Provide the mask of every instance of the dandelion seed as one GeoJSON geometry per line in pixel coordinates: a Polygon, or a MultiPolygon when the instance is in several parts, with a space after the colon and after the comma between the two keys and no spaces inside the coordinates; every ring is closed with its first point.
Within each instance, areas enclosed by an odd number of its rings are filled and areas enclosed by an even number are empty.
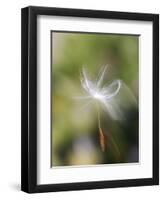
{"type": "Polygon", "coordinates": [[[85,68],[82,69],[82,71],[80,79],[82,88],[83,88],[87,95],[83,96],[78,96],[74,98],[76,99],[85,100],[89,100],[89,102],[87,102],[86,106],[91,105],[89,104],[94,103],[96,106],[97,113],[98,119],[99,139],[101,148],[103,152],[106,150],[107,143],[106,136],[103,131],[101,127],[100,118],[100,111],[99,109],[100,105],[103,107],[112,118],[116,119],[117,117],[115,113],[115,111],[112,105],[113,104],[109,104],[113,98],[114,97],[117,95],[121,87],[121,80],[114,80],[111,84],[102,86],[103,84],[105,74],[108,66],[107,65],[103,67],[102,67],[100,72],[99,72],[98,76],[95,81],[93,81],[91,80],[86,72],[85,68]]]}
{"type": "MultiPolygon", "coordinates": [[[[97,102],[103,106],[108,112],[111,116],[111,117],[114,116],[114,112],[113,111],[109,105],[108,105],[110,100],[115,96],[117,95],[121,87],[121,80],[114,80],[111,84],[102,87],[102,85],[106,70],[107,70],[107,66],[108,65],[104,66],[98,76],[98,78],[94,81],[90,80],[87,73],[86,72],[85,68],[83,68],[82,73],[80,80],[81,80],[81,85],[87,94],[86,96],[76,97],[74,98],[78,99],[89,100],[89,99],[97,103],[97,102]]],[[[114,118],[116,117],[112,117],[114,118]]]]}

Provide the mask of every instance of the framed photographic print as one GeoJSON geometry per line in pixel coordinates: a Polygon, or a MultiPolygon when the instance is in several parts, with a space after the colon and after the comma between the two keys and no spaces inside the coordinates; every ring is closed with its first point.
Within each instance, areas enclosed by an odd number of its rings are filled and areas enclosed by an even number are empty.
{"type": "Polygon", "coordinates": [[[72,9],[40,7],[31,6],[22,9],[22,125],[22,190],[29,193],[89,189],[153,185],[157,185],[159,181],[159,16],[155,14],[133,13],[105,11],[72,9]]]}

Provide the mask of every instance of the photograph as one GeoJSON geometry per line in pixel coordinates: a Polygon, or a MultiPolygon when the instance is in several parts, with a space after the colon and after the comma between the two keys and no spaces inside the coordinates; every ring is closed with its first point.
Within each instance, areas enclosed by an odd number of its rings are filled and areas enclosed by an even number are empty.
{"type": "Polygon", "coordinates": [[[106,33],[82,32],[76,32],[55,30],[51,30],[51,114],[51,167],[78,167],[115,164],[117,165],[124,164],[139,164],[139,154],[140,156],[139,141],[140,136],[139,129],[139,35],[106,33]]]}
{"type": "Polygon", "coordinates": [[[22,110],[21,125],[21,190],[30,193],[51,192],[77,190],[143,186],[159,184],[159,14],[123,12],[103,10],[73,9],[66,8],[29,6],[21,9],[22,18],[21,75],[22,110]]]}

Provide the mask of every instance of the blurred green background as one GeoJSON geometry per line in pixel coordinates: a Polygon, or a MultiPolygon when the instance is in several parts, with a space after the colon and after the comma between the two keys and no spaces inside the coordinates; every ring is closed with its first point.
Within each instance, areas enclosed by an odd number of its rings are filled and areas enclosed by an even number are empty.
{"type": "Polygon", "coordinates": [[[86,65],[90,74],[96,75],[99,71],[101,66],[105,64],[109,64],[108,80],[120,79],[124,81],[131,90],[138,102],[138,79],[139,57],[138,59],[139,40],[138,36],[110,34],[77,33],[61,32],[52,32],[52,50],[52,132],[52,143],[51,150],[52,166],[62,166],[81,165],[102,164],[139,162],[139,149],[138,118],[138,108],[132,107],[126,111],[127,120],[123,121],[115,121],[109,117],[101,114],[101,122],[107,134],[111,134],[116,146],[112,143],[108,141],[108,146],[106,151],[102,153],[99,142],[99,135],[96,110],[87,107],[87,109],[82,108],[85,103],[86,102],[74,100],[73,97],[82,93],[80,78],[80,73],[84,64],[86,65]],[[116,147],[120,153],[120,155],[118,155],[116,147]]]}

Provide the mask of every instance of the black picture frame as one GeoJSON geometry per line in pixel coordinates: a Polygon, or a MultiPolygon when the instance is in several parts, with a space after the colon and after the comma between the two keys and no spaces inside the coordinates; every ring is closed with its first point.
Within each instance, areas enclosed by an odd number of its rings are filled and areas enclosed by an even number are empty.
{"type": "Polygon", "coordinates": [[[21,190],[29,193],[63,191],[72,190],[95,189],[103,188],[126,187],[134,186],[157,185],[159,184],[159,14],[132,13],[94,10],[70,9],[61,8],[39,7],[31,6],[22,9],[21,14],[21,63],[21,103],[22,101],[21,108],[21,190]],[[65,16],[90,18],[115,19],[146,21],[151,21],[153,24],[153,178],[145,178],[125,180],[101,181],[90,182],[70,183],[56,184],[38,185],[37,182],[37,47],[37,15],[46,15],[65,16]]]}

